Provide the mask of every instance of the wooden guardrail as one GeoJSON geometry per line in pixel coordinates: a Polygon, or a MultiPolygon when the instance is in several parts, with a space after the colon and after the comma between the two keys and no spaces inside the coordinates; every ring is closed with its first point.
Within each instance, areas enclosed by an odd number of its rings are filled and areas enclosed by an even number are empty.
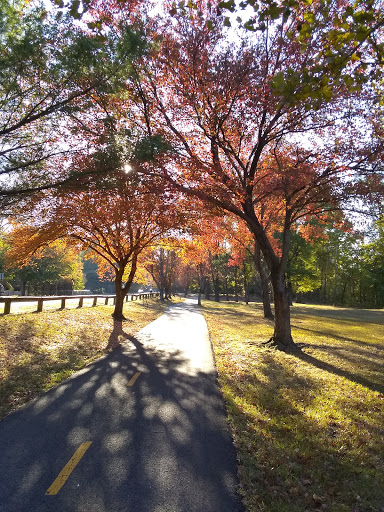
{"type": "MultiPolygon", "coordinates": [[[[105,305],[108,305],[109,300],[112,299],[114,305],[115,303],[116,295],[72,295],[68,296],[24,296],[12,297],[4,296],[0,297],[0,304],[4,302],[4,310],[3,314],[5,315],[10,313],[12,303],[21,302],[37,302],[37,312],[42,312],[44,302],[49,301],[61,301],[60,309],[65,309],[66,301],[69,300],[79,300],[78,307],[79,308],[83,307],[84,299],[93,299],[92,307],[97,306],[97,299],[103,299],[105,305]]],[[[158,293],[151,292],[149,293],[128,294],[125,298],[125,302],[128,302],[130,297],[131,301],[159,296],[158,293]]]]}

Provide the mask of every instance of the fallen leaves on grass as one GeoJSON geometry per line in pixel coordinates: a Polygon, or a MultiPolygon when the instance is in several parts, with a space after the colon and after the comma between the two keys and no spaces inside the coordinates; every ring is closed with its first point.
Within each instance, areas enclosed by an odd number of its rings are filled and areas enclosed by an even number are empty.
{"type": "MultiPolygon", "coordinates": [[[[0,418],[68,377],[75,371],[79,370],[105,353],[109,338],[113,329],[112,306],[97,306],[99,307],[35,313],[0,316],[0,418]]],[[[167,305],[154,299],[144,302],[130,302],[125,305],[125,312],[130,321],[123,324],[126,333],[133,335],[146,325],[162,314],[167,305]]]]}
{"type": "Polygon", "coordinates": [[[261,343],[271,336],[272,324],[263,319],[260,305],[251,305],[204,302],[202,310],[206,318],[214,348],[220,383],[225,399],[239,459],[239,472],[244,500],[250,512],[290,512],[328,510],[334,512],[381,512],[384,502],[384,447],[382,441],[384,434],[384,414],[382,397],[384,390],[384,329],[382,312],[353,310],[300,305],[292,309],[293,336],[296,342],[306,344],[302,352],[288,354],[264,347],[261,343]]]}

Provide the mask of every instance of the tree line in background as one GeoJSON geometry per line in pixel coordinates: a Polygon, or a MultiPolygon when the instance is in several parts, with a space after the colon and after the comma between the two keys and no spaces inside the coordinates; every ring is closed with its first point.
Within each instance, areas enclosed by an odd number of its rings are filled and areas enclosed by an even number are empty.
{"type": "Polygon", "coordinates": [[[178,279],[194,282],[199,292],[215,297],[250,293],[252,281],[257,282],[266,318],[274,319],[273,345],[285,350],[295,346],[291,334],[289,306],[294,296],[333,303],[381,307],[383,187],[383,0],[356,2],[339,0],[240,2],[163,2],[161,10],[153,11],[151,3],[138,0],[72,2],[70,7],[55,1],[50,9],[41,4],[2,0],[1,44],[5,50],[0,60],[0,191],[1,213],[8,218],[8,266],[24,269],[57,241],[96,260],[100,275],[113,276],[117,298],[114,319],[121,321],[124,296],[144,272],[150,275],[165,299],[178,279]],[[368,244],[348,223],[348,212],[371,217],[371,239],[368,244]]]}
{"type": "MultiPolygon", "coordinates": [[[[138,288],[158,290],[161,300],[170,299],[175,293],[184,294],[193,293],[210,300],[262,301],[262,285],[253,256],[254,250],[244,229],[235,231],[219,218],[209,218],[210,228],[206,233],[195,233],[192,239],[167,240],[156,248],[152,246],[142,254],[130,291],[137,292],[138,288]],[[212,239],[213,225],[217,226],[212,239]]],[[[315,239],[311,228],[307,234],[294,231],[288,267],[287,276],[292,302],[311,302],[336,306],[378,308],[384,308],[384,232],[382,223],[378,223],[371,241],[366,242],[360,233],[344,226],[337,228],[332,224],[324,226],[320,234],[317,225],[315,239]]],[[[2,283],[7,288],[11,290],[16,286],[22,295],[27,294],[63,295],[86,288],[92,293],[115,293],[114,275],[87,255],[66,244],[55,242],[23,267],[9,268],[2,283]]],[[[4,268],[7,251],[12,252],[5,240],[10,237],[3,235],[0,245],[0,267],[4,268]]],[[[268,293],[272,298],[272,290],[269,284],[268,293]]]]}

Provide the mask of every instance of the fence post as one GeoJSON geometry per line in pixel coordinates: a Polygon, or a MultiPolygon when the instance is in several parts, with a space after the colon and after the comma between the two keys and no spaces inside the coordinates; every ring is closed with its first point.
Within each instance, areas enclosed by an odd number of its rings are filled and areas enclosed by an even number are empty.
{"type": "Polygon", "coordinates": [[[44,299],[40,298],[38,300],[37,312],[42,312],[43,308],[43,300],[44,299]]]}
{"type": "Polygon", "coordinates": [[[66,300],[67,299],[63,298],[61,300],[61,309],[65,309],[65,306],[66,300]]]}
{"type": "Polygon", "coordinates": [[[80,297],[79,302],[78,308],[82,308],[83,306],[83,297],[80,297]]]}
{"type": "Polygon", "coordinates": [[[4,315],[10,313],[11,304],[11,300],[10,298],[6,298],[5,300],[4,307],[4,315]]]}
{"type": "Polygon", "coordinates": [[[93,300],[93,304],[92,305],[93,307],[97,305],[97,298],[99,297],[95,296],[93,300]]]}
{"type": "Polygon", "coordinates": [[[108,305],[108,298],[109,300],[108,295],[105,299],[105,305],[108,305]]]}

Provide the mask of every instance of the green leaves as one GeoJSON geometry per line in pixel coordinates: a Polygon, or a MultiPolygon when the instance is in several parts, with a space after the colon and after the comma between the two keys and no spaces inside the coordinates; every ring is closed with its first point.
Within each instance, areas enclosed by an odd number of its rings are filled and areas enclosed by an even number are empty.
{"type": "Polygon", "coordinates": [[[144,137],[138,141],[134,150],[133,155],[133,159],[139,162],[148,162],[155,161],[158,156],[165,152],[169,151],[171,148],[163,139],[160,135],[155,135],[153,136],[144,137]]]}
{"type": "MultiPolygon", "coordinates": [[[[0,18],[0,38],[3,50],[0,57],[0,172],[5,178],[12,169],[12,180],[4,180],[0,194],[1,199],[24,190],[54,184],[59,174],[66,174],[61,165],[56,165],[56,172],[45,171],[52,155],[71,151],[79,142],[79,125],[74,129],[70,119],[82,112],[81,127],[90,122],[90,112],[94,111],[96,98],[121,91],[132,72],[132,61],[142,54],[146,46],[139,34],[129,27],[121,25],[117,28],[101,32],[102,23],[95,19],[87,24],[95,33],[85,32],[79,24],[74,22],[79,10],[84,8],[84,3],[73,3],[71,12],[58,11],[57,7],[47,12],[44,8],[3,0],[0,18]],[[63,143],[59,138],[66,130],[65,145],[68,151],[63,151],[63,143]],[[75,137],[67,138],[69,130],[75,137]]],[[[59,2],[57,6],[61,8],[63,4],[59,2]]],[[[100,116],[97,122],[102,123],[100,116]]]]}
{"type": "Polygon", "coordinates": [[[80,0],[74,0],[72,3],[71,7],[69,13],[70,11],[71,16],[72,16],[76,19],[81,19],[82,15],[79,11],[80,4],[80,0]]]}
{"type": "Polygon", "coordinates": [[[229,0],[227,1],[223,1],[219,2],[219,8],[226,9],[230,11],[230,12],[234,12],[236,7],[235,2],[234,0],[229,0]]]}

